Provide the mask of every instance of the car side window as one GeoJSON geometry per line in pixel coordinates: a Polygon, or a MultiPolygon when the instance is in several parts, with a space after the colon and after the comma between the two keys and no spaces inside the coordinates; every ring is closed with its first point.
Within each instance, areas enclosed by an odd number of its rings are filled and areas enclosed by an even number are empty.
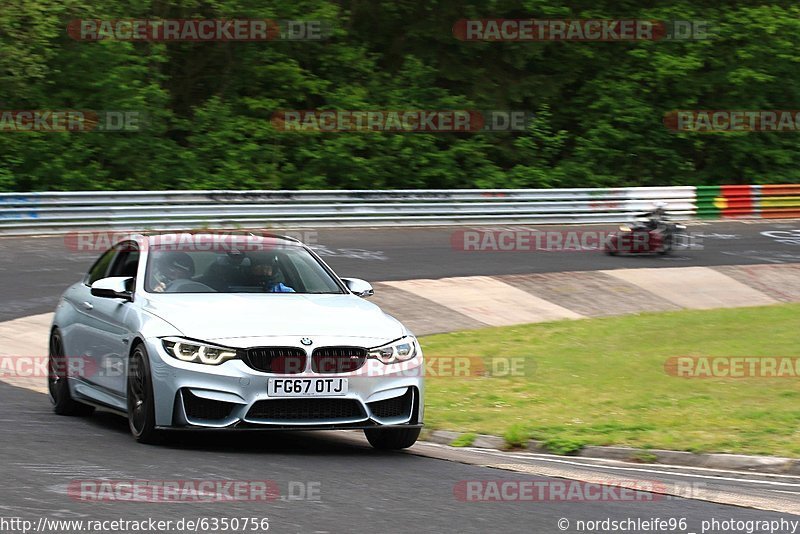
{"type": "Polygon", "coordinates": [[[85,284],[91,286],[96,281],[105,277],[107,271],[110,263],[116,251],[112,248],[105,252],[95,263],[89,271],[84,281],[85,284]]]}
{"type": "Polygon", "coordinates": [[[135,278],[138,270],[139,255],[139,251],[135,242],[124,242],[115,247],[118,253],[113,263],[108,276],[125,277],[131,277],[135,278]]]}

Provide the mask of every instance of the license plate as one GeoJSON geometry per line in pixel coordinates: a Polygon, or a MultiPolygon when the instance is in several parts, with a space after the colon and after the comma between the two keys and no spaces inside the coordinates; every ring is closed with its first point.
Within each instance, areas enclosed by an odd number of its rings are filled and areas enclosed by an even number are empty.
{"type": "Polygon", "coordinates": [[[288,379],[280,379],[276,378],[268,380],[268,388],[267,392],[268,396],[277,397],[298,397],[321,396],[340,396],[348,393],[348,379],[344,378],[310,379],[306,378],[288,379]]]}

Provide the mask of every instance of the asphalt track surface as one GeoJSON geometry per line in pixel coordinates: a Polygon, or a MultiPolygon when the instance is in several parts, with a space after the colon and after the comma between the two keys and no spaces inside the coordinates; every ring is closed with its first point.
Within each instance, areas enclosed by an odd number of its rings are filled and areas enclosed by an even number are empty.
{"type": "MultiPolygon", "coordinates": [[[[554,463],[568,460],[521,454],[495,457],[493,452],[451,451],[420,443],[408,452],[384,453],[372,450],[359,433],[177,433],[163,446],[137,445],[129,435],[125,419],[100,413],[88,418],[56,417],[44,395],[0,383],[0,441],[3,445],[0,497],[0,518],[114,520],[223,518],[242,517],[268,518],[271,532],[577,532],[577,520],[686,518],[687,529],[656,529],[648,532],[701,532],[702,520],[798,520],[798,516],[683,498],[642,499],[638,501],[462,502],[453,490],[462,481],[560,480],[548,476],[554,463]],[[271,480],[278,486],[282,497],[272,501],[200,503],[86,502],[69,495],[70,482],[96,479],[129,480],[271,480]],[[289,489],[314,488],[319,497],[304,499],[289,489]],[[519,472],[488,467],[498,463],[520,465],[519,472]],[[571,522],[565,531],[557,526],[563,517],[571,522]]],[[[608,257],[596,252],[465,252],[452,245],[453,228],[319,230],[316,241],[326,249],[326,260],[343,276],[357,276],[373,281],[472,275],[492,275],[619,268],[800,262],[800,245],[763,234],[771,231],[784,238],[800,231],[799,222],[725,223],[689,228],[706,235],[702,250],[681,251],[666,257],[608,257]]],[[[80,278],[98,254],[69,250],[62,237],[0,239],[0,281],[4,305],[0,321],[52,310],[63,288],[80,278]]],[[[733,493],[754,499],[784,499],[800,503],[800,478],[731,474],[665,467],[653,472],[645,467],[584,460],[561,477],[572,478],[583,474],[702,484],[712,491],[733,493]]],[[[576,227],[537,227],[542,230],[575,231],[576,227]]],[[[710,532],[744,532],[720,527],[710,532]]],[[[78,532],[64,528],[48,532],[78,532]]]]}
{"type": "MultiPolygon", "coordinates": [[[[773,222],[758,221],[754,222],[726,222],[689,224],[689,232],[700,235],[693,242],[703,248],[676,251],[668,256],[648,256],[609,257],[597,251],[534,250],[502,251],[463,251],[459,232],[471,229],[451,227],[420,228],[326,229],[296,231],[294,235],[306,236],[310,244],[320,246],[323,257],[340,275],[380,281],[477,275],[497,275],[626,268],[702,266],[770,263],[800,263],[800,221],[773,222]],[[772,233],[774,237],[764,236],[762,232],[772,233]]],[[[51,311],[65,288],[81,278],[101,252],[75,251],[63,237],[0,238],[0,285],[3,305],[0,311],[0,321],[51,311]]],[[[613,226],[592,225],[588,226],[534,226],[533,230],[567,236],[567,232],[608,232],[613,226]]],[[[532,227],[493,227],[493,231],[530,234],[532,227]]]]}
{"type": "MultiPolygon", "coordinates": [[[[125,419],[101,413],[85,419],[54,416],[43,395],[0,383],[0,440],[3,444],[3,487],[0,491],[0,517],[18,517],[38,523],[39,518],[94,521],[242,517],[269,518],[269,532],[325,533],[330,532],[454,532],[541,533],[576,532],[577,520],[624,520],[631,518],[686,519],[686,530],[657,530],[661,532],[700,532],[701,522],[714,519],[747,521],[798,520],[800,516],[715,504],[703,501],[640,495],[634,501],[466,502],[458,499],[453,489],[462,481],[496,481],[535,480],[550,483],[556,479],[444,460],[407,452],[389,453],[373,451],[362,437],[349,433],[297,433],[179,434],[159,447],[136,444],[129,435],[125,419]],[[273,480],[282,496],[270,501],[200,502],[89,502],[68,490],[79,481],[102,479],[119,480],[273,480]],[[289,492],[289,487],[314,488],[313,500],[302,499],[300,491],[289,492]],[[562,532],[557,525],[561,518],[569,520],[571,527],[562,532]]],[[[631,480],[630,472],[619,476],[631,480]]]]}

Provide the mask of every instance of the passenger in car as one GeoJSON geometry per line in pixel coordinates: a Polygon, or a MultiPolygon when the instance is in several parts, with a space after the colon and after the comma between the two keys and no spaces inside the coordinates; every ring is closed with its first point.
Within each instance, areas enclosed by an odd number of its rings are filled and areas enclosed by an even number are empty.
{"type": "Polygon", "coordinates": [[[257,284],[266,292],[295,292],[294,288],[284,285],[281,281],[273,262],[267,261],[262,261],[253,263],[251,268],[251,272],[257,284]]]}

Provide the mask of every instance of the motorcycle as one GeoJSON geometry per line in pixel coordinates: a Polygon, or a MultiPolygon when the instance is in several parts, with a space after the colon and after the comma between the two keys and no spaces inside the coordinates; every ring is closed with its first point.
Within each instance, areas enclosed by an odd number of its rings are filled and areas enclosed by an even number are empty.
{"type": "Polygon", "coordinates": [[[620,225],[618,231],[610,233],[605,241],[604,252],[609,255],[626,254],[657,254],[664,255],[670,253],[675,245],[688,239],[686,232],[686,226],[668,222],[662,222],[654,226],[647,222],[637,221],[632,223],[620,225]]]}

